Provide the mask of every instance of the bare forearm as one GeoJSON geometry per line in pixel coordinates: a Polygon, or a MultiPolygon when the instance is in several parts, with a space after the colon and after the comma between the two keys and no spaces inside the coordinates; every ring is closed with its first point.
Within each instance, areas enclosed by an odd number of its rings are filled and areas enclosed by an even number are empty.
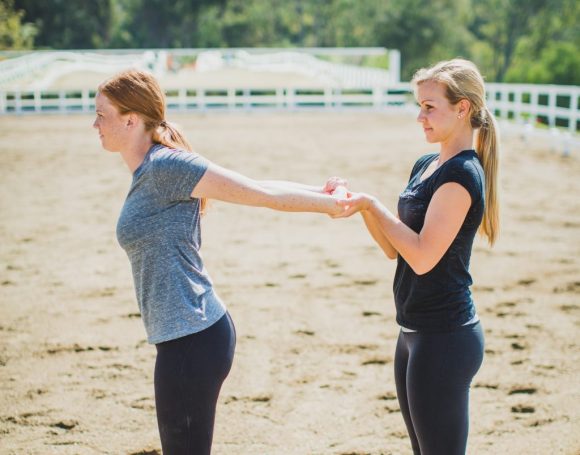
{"type": "Polygon", "coordinates": [[[323,187],[319,186],[310,185],[296,182],[279,180],[265,180],[257,182],[265,188],[278,189],[284,188],[289,189],[298,189],[311,192],[323,194],[323,187]]]}
{"type": "Polygon", "coordinates": [[[341,209],[336,203],[336,199],[329,195],[299,188],[282,187],[265,187],[265,190],[257,205],[280,211],[297,212],[316,212],[332,214],[340,213],[341,209]]]}
{"type": "Polygon", "coordinates": [[[393,249],[399,254],[416,270],[421,270],[422,257],[421,250],[420,236],[402,222],[384,206],[377,200],[373,198],[368,210],[370,216],[374,218],[377,227],[384,236],[393,249]]]}
{"type": "Polygon", "coordinates": [[[362,211],[361,214],[366,225],[367,229],[375,241],[380,247],[387,256],[391,259],[395,259],[397,256],[397,251],[390,242],[383,232],[376,219],[373,213],[369,211],[362,211]]]}

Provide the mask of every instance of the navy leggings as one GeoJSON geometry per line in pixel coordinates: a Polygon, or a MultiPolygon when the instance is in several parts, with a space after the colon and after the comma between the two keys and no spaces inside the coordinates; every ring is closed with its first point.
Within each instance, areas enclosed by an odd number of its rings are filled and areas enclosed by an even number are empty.
{"type": "Polygon", "coordinates": [[[395,353],[395,378],[398,398],[401,410],[411,441],[413,454],[430,455],[464,455],[466,450],[469,422],[469,390],[472,379],[480,367],[483,359],[484,339],[480,322],[444,333],[400,332],[395,353]]]}
{"type": "Polygon", "coordinates": [[[219,321],[203,331],[156,345],[157,353],[154,376],[156,409],[163,455],[209,455],[211,451],[216,405],[221,386],[228,374],[232,365],[236,341],[235,328],[227,312],[219,321]]]}

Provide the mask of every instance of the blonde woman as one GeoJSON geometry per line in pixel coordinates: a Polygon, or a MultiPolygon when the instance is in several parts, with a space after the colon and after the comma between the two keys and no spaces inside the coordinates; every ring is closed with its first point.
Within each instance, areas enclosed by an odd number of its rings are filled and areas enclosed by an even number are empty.
{"type": "MultiPolygon", "coordinates": [[[[401,328],[395,353],[395,378],[399,403],[415,455],[457,455],[465,453],[468,433],[468,404],[470,382],[482,364],[484,349],[483,331],[470,292],[472,281],[469,270],[473,241],[478,230],[493,244],[498,234],[499,224],[497,193],[498,137],[493,115],[486,106],[484,82],[476,66],[468,60],[454,59],[417,71],[412,81],[420,110],[417,120],[422,126],[427,142],[439,145],[439,152],[422,156],[414,165],[408,182],[399,198],[397,216],[374,197],[361,193],[350,193],[350,198],[340,201],[347,209],[339,218],[360,212],[371,235],[388,257],[397,260],[394,287],[397,321],[401,328]]],[[[345,182],[337,177],[327,181],[325,189],[331,191],[345,182]]]]}
{"type": "Polygon", "coordinates": [[[162,448],[165,455],[192,454],[201,455],[210,454],[217,400],[221,386],[232,366],[235,344],[235,329],[224,304],[214,289],[199,252],[201,244],[200,214],[207,198],[286,211],[320,212],[335,216],[343,211],[332,196],[323,193],[322,189],[288,182],[260,182],[223,168],[194,153],[182,133],[166,119],[166,107],[163,93],[155,79],[146,72],[128,71],[117,75],[100,85],[96,97],[96,119],[93,126],[97,129],[104,149],[120,153],[132,175],[132,182],[117,225],[117,236],[131,263],[137,298],[148,339],[157,349],[154,379],[156,408],[162,448]]]}

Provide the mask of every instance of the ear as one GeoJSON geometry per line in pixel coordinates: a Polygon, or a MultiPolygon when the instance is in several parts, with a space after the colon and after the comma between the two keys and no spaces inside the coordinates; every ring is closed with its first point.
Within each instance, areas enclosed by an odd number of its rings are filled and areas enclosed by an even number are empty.
{"type": "Polygon", "coordinates": [[[134,113],[129,113],[128,115],[127,113],[126,123],[126,127],[129,128],[135,127],[139,122],[139,116],[134,113]]]}
{"type": "Polygon", "coordinates": [[[458,115],[462,117],[464,117],[469,116],[471,105],[470,101],[469,100],[464,98],[465,99],[460,100],[458,104],[457,103],[458,109],[458,115]]]}

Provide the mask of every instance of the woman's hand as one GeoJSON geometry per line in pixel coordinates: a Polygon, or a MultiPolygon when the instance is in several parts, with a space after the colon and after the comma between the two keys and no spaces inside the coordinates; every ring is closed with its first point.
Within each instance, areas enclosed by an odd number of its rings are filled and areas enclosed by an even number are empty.
{"type": "Polygon", "coordinates": [[[374,197],[364,193],[354,193],[348,192],[348,198],[343,198],[338,200],[337,204],[345,209],[345,210],[336,215],[331,216],[334,218],[342,218],[349,217],[358,212],[368,210],[371,206],[374,200],[374,197]]]}
{"type": "Polygon", "coordinates": [[[348,181],[339,177],[334,176],[328,179],[325,184],[323,188],[323,192],[328,194],[332,194],[336,189],[337,187],[341,186],[346,188],[348,184],[348,181]]]}

